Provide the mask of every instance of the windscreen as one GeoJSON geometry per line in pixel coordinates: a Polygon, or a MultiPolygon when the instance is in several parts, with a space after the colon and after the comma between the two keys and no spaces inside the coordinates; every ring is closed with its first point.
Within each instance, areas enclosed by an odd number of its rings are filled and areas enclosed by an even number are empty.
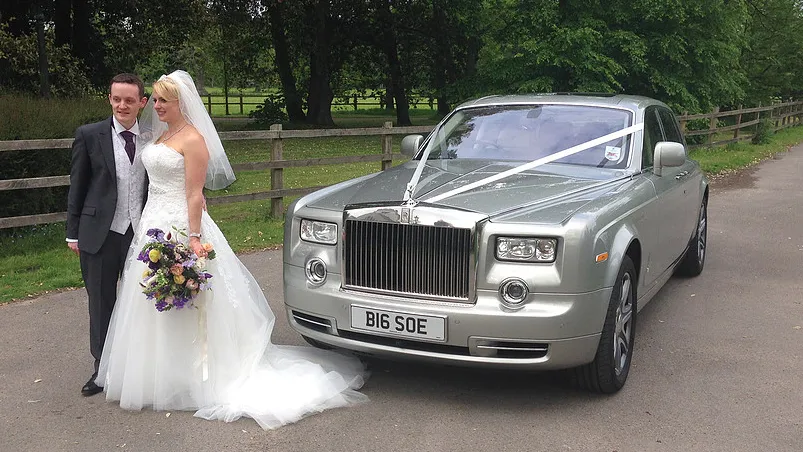
{"type": "MultiPolygon", "coordinates": [[[[435,132],[428,145],[431,149],[429,159],[467,159],[533,161],[625,128],[631,125],[632,115],[630,111],[603,107],[551,104],[553,105],[492,106],[463,109],[456,112],[435,132]]],[[[628,166],[630,136],[619,138],[555,161],[557,163],[622,169],[628,166]]]]}

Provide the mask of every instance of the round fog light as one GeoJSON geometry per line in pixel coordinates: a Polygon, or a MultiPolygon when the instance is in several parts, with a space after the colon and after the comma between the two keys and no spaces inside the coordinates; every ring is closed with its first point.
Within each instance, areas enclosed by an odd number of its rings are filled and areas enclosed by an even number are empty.
{"type": "Polygon", "coordinates": [[[327,271],[325,263],[319,258],[313,258],[308,261],[305,269],[307,278],[310,283],[314,285],[318,285],[322,284],[325,280],[327,275],[327,271]]]}
{"type": "Polygon", "coordinates": [[[519,279],[510,279],[505,281],[504,281],[500,288],[500,294],[505,302],[511,305],[519,305],[527,298],[529,291],[525,282],[519,279]]]}

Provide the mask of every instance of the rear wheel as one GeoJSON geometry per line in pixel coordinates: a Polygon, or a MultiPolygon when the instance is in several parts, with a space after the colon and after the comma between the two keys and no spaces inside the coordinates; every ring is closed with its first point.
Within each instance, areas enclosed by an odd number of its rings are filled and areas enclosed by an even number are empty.
{"type": "Polygon", "coordinates": [[[691,241],[683,259],[678,265],[676,272],[678,275],[691,277],[698,276],[703,270],[705,261],[707,242],[707,199],[703,198],[699,213],[697,227],[695,234],[691,241]]]}
{"type": "Polygon", "coordinates": [[[604,393],[615,393],[623,387],[628,375],[633,353],[637,312],[636,298],[637,276],[633,261],[626,255],[623,260],[613,289],[597,351],[593,362],[575,369],[575,380],[580,386],[592,391],[604,393]]]}

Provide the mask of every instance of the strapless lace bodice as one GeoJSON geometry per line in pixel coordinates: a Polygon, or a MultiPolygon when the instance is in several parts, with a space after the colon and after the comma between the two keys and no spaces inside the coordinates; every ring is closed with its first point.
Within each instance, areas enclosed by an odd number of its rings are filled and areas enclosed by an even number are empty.
{"type": "Polygon", "coordinates": [[[142,160],[147,172],[149,179],[149,198],[151,194],[155,195],[172,194],[170,195],[185,197],[185,184],[184,157],[176,151],[163,143],[161,144],[150,144],[143,149],[142,160]]]}
{"type": "Polygon", "coordinates": [[[148,194],[148,199],[143,216],[147,215],[151,220],[156,219],[158,223],[162,223],[162,219],[180,220],[176,227],[187,227],[187,207],[185,183],[184,157],[175,150],[164,144],[149,144],[142,150],[142,161],[149,179],[148,194]]]}

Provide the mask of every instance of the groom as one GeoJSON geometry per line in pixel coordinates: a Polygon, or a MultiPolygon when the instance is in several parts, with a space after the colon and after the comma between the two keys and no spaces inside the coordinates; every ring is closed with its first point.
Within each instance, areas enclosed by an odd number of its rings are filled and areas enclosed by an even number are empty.
{"type": "Polygon", "coordinates": [[[109,102],[112,108],[113,117],[77,128],[72,148],[66,234],[68,247],[79,256],[82,275],[88,296],[90,327],[90,349],[94,360],[94,373],[81,390],[83,396],[91,396],[104,390],[95,382],[110,319],[116,299],[117,284],[124,265],[125,258],[143,209],[147,179],[138,151],[139,125],[137,121],[138,114],[147,101],[142,80],[136,75],[123,73],[116,76],[110,82],[109,102]]]}

